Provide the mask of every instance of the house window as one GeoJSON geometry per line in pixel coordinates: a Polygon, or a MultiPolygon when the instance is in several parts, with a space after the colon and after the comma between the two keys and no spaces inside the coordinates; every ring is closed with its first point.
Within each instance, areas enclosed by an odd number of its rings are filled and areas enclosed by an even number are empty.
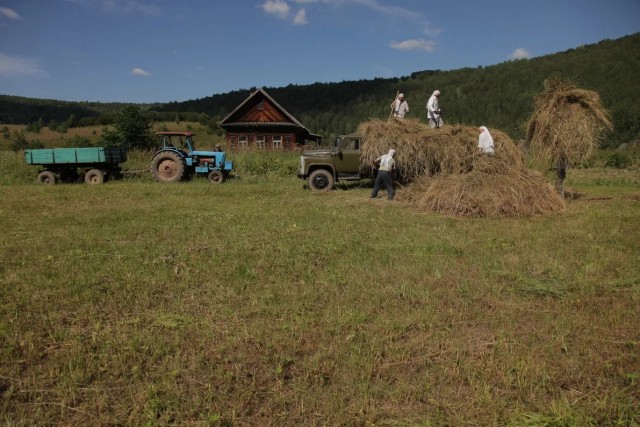
{"type": "Polygon", "coordinates": [[[246,149],[248,145],[248,140],[246,135],[243,135],[238,137],[238,145],[240,149],[246,149]]]}
{"type": "Polygon", "coordinates": [[[230,136],[229,141],[230,149],[235,150],[237,147],[237,137],[235,136],[230,136]]]}
{"type": "Polygon", "coordinates": [[[274,150],[278,150],[282,149],[282,136],[273,136],[272,138],[273,148],[274,150]]]}
{"type": "Polygon", "coordinates": [[[265,148],[265,136],[263,135],[257,135],[255,138],[255,143],[256,149],[260,150],[264,150],[265,148]]]}

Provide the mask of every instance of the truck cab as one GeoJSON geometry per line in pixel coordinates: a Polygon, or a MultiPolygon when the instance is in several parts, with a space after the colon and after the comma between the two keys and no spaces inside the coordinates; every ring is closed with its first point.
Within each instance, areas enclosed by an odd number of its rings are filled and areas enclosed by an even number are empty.
{"type": "Polygon", "coordinates": [[[298,178],[308,180],[308,188],[314,191],[327,191],[333,188],[335,181],[357,180],[361,179],[360,170],[361,140],[358,135],[344,135],[337,137],[331,149],[306,150],[301,154],[298,178]]]}

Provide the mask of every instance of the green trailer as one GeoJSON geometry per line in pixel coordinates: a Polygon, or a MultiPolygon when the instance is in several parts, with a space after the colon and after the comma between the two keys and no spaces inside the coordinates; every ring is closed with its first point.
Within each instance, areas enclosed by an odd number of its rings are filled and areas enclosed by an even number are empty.
{"type": "Polygon", "coordinates": [[[89,184],[100,184],[112,178],[120,178],[122,169],[120,164],[127,161],[127,152],[125,148],[117,147],[88,147],[86,148],[69,148],[31,149],[25,150],[25,157],[27,165],[38,165],[42,167],[38,175],[38,182],[45,184],[54,184],[58,182],[77,182],[82,179],[89,184]]]}

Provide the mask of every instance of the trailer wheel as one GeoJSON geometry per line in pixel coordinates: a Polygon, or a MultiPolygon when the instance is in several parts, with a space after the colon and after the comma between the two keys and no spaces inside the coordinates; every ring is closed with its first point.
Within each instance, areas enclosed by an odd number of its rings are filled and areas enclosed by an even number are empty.
{"type": "Polygon", "coordinates": [[[56,184],[57,180],[57,179],[56,175],[52,172],[47,170],[48,171],[43,171],[39,173],[38,178],[38,182],[42,184],[48,185],[52,185],[56,184]]]}
{"type": "Polygon", "coordinates": [[[185,173],[185,166],[182,160],[178,154],[173,152],[160,152],[153,158],[151,167],[155,180],[161,182],[174,182],[182,180],[185,173]]]}
{"type": "Polygon", "coordinates": [[[329,171],[322,169],[317,169],[310,174],[308,180],[310,189],[317,192],[324,191],[328,191],[333,188],[334,180],[333,175],[329,171]]]}
{"type": "Polygon", "coordinates": [[[85,173],[85,182],[88,184],[101,184],[105,181],[105,176],[104,172],[98,169],[92,169],[85,173]]]}
{"type": "Polygon", "coordinates": [[[225,181],[223,180],[225,179],[224,174],[220,171],[212,171],[208,174],[208,178],[209,182],[216,184],[220,184],[225,181]]]}

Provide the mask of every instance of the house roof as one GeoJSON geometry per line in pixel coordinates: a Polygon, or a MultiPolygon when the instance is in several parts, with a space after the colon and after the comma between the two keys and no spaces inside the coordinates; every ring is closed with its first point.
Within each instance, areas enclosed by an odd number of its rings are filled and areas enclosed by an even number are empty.
{"type": "Polygon", "coordinates": [[[281,127],[292,127],[299,128],[307,135],[311,138],[317,138],[321,136],[313,134],[292,115],[272,98],[263,88],[259,88],[251,94],[237,107],[221,121],[219,125],[223,128],[259,126],[272,127],[278,126],[281,127]],[[257,103],[258,97],[262,97],[270,102],[288,121],[259,122],[233,121],[233,119],[239,120],[243,117],[242,114],[246,112],[246,108],[252,106],[252,103],[257,103]]]}

